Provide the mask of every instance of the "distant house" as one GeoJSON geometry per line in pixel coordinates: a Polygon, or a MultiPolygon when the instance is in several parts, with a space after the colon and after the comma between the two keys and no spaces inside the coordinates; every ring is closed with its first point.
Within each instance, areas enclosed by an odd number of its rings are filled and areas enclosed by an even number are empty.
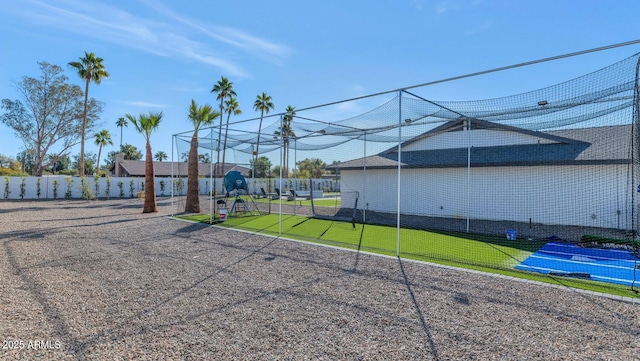
{"type": "MultiPolygon", "coordinates": [[[[460,219],[526,222],[554,225],[569,225],[616,229],[631,229],[633,222],[638,173],[631,164],[630,154],[633,150],[632,125],[622,125],[560,130],[541,132],[474,119],[462,118],[448,122],[401,144],[400,214],[460,219]]],[[[358,195],[360,205],[370,211],[393,214],[397,211],[398,149],[394,147],[378,154],[348,161],[326,167],[340,172],[343,198],[358,195]]],[[[352,200],[344,199],[342,204],[353,204],[352,200]]]]}
{"type": "MultiPolygon", "coordinates": [[[[124,154],[120,153],[115,156],[114,165],[110,168],[111,176],[118,177],[145,177],[145,161],[135,160],[124,160],[124,154]]],[[[188,162],[162,162],[154,161],[154,173],[156,177],[171,177],[173,173],[173,177],[187,177],[188,173],[188,162]]],[[[215,164],[205,163],[198,163],[198,174],[202,177],[210,177],[212,166],[215,167],[215,164]]],[[[250,174],[250,169],[234,164],[225,164],[223,175],[230,170],[235,170],[240,171],[247,178],[250,174]]]]}

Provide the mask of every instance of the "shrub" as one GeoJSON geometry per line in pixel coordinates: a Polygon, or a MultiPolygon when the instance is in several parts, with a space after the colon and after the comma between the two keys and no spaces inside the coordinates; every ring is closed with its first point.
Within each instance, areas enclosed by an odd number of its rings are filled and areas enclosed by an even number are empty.
{"type": "Polygon", "coordinates": [[[37,188],[36,192],[37,194],[37,198],[40,199],[41,195],[41,185],[42,179],[40,176],[37,180],[37,188]]]}
{"type": "Polygon", "coordinates": [[[4,198],[7,199],[8,199],[10,192],[9,187],[10,181],[10,177],[5,175],[4,178],[5,182],[4,193],[4,198]]]}
{"type": "Polygon", "coordinates": [[[94,180],[95,198],[97,199],[99,196],[99,184],[100,176],[101,175],[97,174],[94,176],[94,180]]]}
{"type": "Polygon", "coordinates": [[[53,198],[56,199],[58,198],[58,190],[59,182],[56,178],[53,183],[53,198]]]}
{"type": "Polygon", "coordinates": [[[20,191],[20,198],[21,200],[25,198],[24,197],[26,190],[26,177],[22,176],[21,178],[20,191]]]}
{"type": "Polygon", "coordinates": [[[134,186],[134,180],[132,177],[129,184],[129,188],[130,196],[132,199],[134,196],[135,187],[134,186]]]}
{"type": "Polygon", "coordinates": [[[119,189],[119,196],[120,198],[124,198],[124,192],[123,187],[124,183],[123,181],[119,181],[117,184],[119,189]]]}
{"type": "Polygon", "coordinates": [[[182,195],[182,191],[184,186],[184,183],[182,179],[180,178],[174,181],[174,190],[175,190],[177,195],[182,195]]]}
{"type": "Polygon", "coordinates": [[[108,200],[110,197],[110,192],[111,178],[108,176],[106,176],[106,181],[105,194],[105,198],[108,200]]]}
{"type": "Polygon", "coordinates": [[[72,194],[72,186],[74,182],[74,180],[70,177],[65,177],[65,179],[67,183],[65,195],[65,198],[70,199],[72,194]]]}
{"type": "Polygon", "coordinates": [[[163,180],[162,179],[159,183],[160,186],[161,196],[164,196],[165,186],[166,188],[166,182],[163,180]]]}
{"type": "Polygon", "coordinates": [[[85,177],[81,177],[81,190],[82,198],[86,200],[90,200],[94,198],[94,196],[91,190],[91,189],[87,183],[85,177]]]}

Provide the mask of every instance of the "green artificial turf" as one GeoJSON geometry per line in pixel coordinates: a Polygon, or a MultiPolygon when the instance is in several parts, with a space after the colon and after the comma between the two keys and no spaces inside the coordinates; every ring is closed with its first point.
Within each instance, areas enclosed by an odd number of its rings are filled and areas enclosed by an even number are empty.
{"type": "MultiPolygon", "coordinates": [[[[630,297],[638,297],[628,287],[600,282],[553,277],[517,270],[514,267],[542,247],[547,241],[532,241],[524,240],[510,241],[500,237],[453,232],[436,232],[401,228],[400,233],[400,257],[452,266],[477,270],[577,288],[630,297]]],[[[396,256],[397,232],[396,227],[325,220],[293,215],[282,215],[282,235],[289,238],[388,255],[396,256]]],[[[270,214],[257,216],[231,217],[218,225],[272,235],[280,235],[279,214],[270,214]]],[[[208,223],[210,215],[195,215],[181,217],[189,220],[208,223]]]]}
{"type": "MultiPolygon", "coordinates": [[[[324,198],[314,199],[314,206],[327,207],[339,207],[341,203],[339,198],[333,197],[329,198],[324,198]]],[[[285,205],[292,205],[311,206],[311,200],[298,199],[294,201],[292,200],[290,201],[283,198],[281,202],[285,205]]],[[[273,206],[279,204],[280,199],[276,199],[264,198],[253,198],[253,201],[257,203],[267,203],[271,202],[273,206]]],[[[251,196],[243,195],[239,197],[246,202],[251,202],[251,196]]],[[[232,203],[234,198],[232,197],[227,199],[227,203],[232,203]]]]}

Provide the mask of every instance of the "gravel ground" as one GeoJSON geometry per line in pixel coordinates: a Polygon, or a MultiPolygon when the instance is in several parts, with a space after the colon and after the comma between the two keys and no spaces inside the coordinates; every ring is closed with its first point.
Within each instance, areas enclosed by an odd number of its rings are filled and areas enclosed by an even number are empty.
{"type": "Polygon", "coordinates": [[[142,202],[136,199],[101,201],[0,201],[0,328],[0,359],[78,360],[474,360],[640,360],[640,305],[563,289],[417,263],[209,227],[169,219],[170,201],[163,198],[158,214],[141,214],[142,202]]]}

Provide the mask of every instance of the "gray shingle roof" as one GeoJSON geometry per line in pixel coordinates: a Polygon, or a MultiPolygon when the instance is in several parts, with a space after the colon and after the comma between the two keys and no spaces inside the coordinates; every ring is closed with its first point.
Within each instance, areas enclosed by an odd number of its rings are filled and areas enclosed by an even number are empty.
{"type": "MultiPolygon", "coordinates": [[[[478,147],[471,148],[471,164],[475,167],[552,165],[583,164],[623,164],[628,162],[632,125],[610,126],[561,130],[545,132],[536,132],[509,127],[502,130],[515,131],[553,140],[557,143],[545,144],[522,144],[502,146],[478,147]]],[[[402,166],[418,168],[467,167],[468,148],[464,148],[406,151],[402,152],[402,166]]],[[[361,169],[365,163],[367,168],[392,168],[397,167],[397,148],[392,148],[376,155],[344,162],[326,168],[349,169],[361,169]]],[[[405,145],[438,133],[454,130],[453,121],[451,125],[437,128],[406,142],[405,145]]],[[[503,128],[497,124],[494,128],[503,128]]]]}
{"type": "MultiPolygon", "coordinates": [[[[158,177],[168,177],[172,175],[172,163],[173,163],[173,176],[187,176],[188,170],[187,171],[188,163],[186,162],[161,162],[154,161],[154,174],[158,177]]],[[[119,163],[127,176],[145,176],[145,161],[125,160],[119,163]]],[[[230,170],[238,170],[245,176],[249,175],[249,168],[238,166],[235,164],[225,164],[225,173],[230,170]]],[[[209,176],[210,174],[211,164],[207,163],[198,163],[198,170],[199,176],[209,176]]]]}

